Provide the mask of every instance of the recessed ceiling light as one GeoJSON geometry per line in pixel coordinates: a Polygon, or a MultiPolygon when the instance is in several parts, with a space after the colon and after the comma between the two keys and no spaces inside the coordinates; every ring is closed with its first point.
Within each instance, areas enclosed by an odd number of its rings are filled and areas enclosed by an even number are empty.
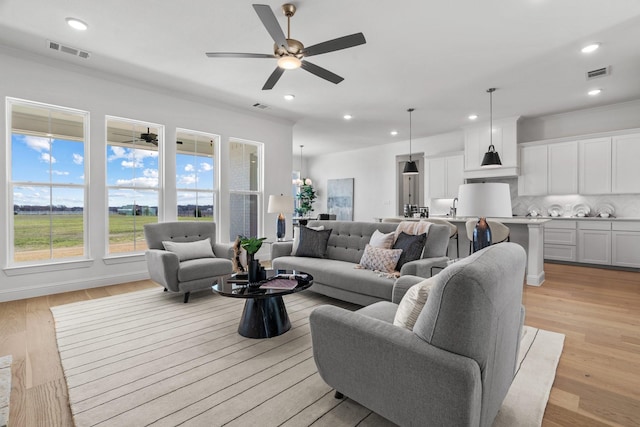
{"type": "Polygon", "coordinates": [[[394,136],[398,135],[398,131],[394,130],[393,129],[390,133],[390,135],[394,136]]]}
{"type": "Polygon", "coordinates": [[[342,117],[346,120],[350,120],[354,117],[353,116],[349,114],[346,114],[342,117]]]}
{"type": "Polygon", "coordinates": [[[284,94],[284,99],[288,101],[290,101],[294,99],[295,97],[295,95],[291,94],[286,94],[285,96],[284,94]]]}
{"type": "Polygon", "coordinates": [[[76,18],[68,17],[66,20],[67,24],[71,27],[77,30],[82,31],[83,31],[87,30],[88,26],[86,23],[76,18]]]}
{"type": "Polygon", "coordinates": [[[601,93],[603,91],[600,89],[593,89],[588,92],[588,95],[593,96],[595,96],[601,93]]]}
{"type": "Polygon", "coordinates": [[[592,43],[594,44],[590,44],[582,48],[581,51],[583,53],[589,53],[593,52],[599,48],[600,44],[598,43],[592,43]]]}
{"type": "Polygon", "coordinates": [[[478,115],[474,114],[472,114],[468,116],[468,119],[471,120],[476,120],[478,117],[478,115]]]}

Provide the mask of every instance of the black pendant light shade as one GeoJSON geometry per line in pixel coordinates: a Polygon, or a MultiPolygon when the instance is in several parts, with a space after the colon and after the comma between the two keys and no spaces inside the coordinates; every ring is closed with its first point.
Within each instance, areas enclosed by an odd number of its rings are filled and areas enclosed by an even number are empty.
{"type": "Polygon", "coordinates": [[[412,175],[419,174],[419,173],[416,162],[411,160],[407,162],[404,164],[403,174],[408,175],[412,175]]]}
{"type": "Polygon", "coordinates": [[[403,175],[415,175],[419,174],[418,168],[416,162],[412,160],[412,152],[411,148],[412,136],[412,119],[411,121],[412,114],[411,114],[414,110],[414,108],[409,108],[408,110],[410,119],[409,120],[409,132],[410,148],[409,161],[405,163],[403,170],[403,175]]]}
{"type": "Polygon", "coordinates": [[[484,155],[481,166],[490,168],[493,167],[498,167],[502,165],[499,155],[494,146],[492,142],[493,127],[492,124],[492,95],[496,88],[490,88],[486,90],[490,95],[490,144],[488,150],[484,155]]]}

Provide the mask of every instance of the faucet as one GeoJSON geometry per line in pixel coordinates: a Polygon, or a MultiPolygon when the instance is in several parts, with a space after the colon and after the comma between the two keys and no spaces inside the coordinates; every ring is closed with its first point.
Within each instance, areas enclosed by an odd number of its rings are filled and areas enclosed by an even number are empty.
{"type": "Polygon", "coordinates": [[[450,216],[454,218],[456,217],[457,211],[457,207],[458,199],[457,197],[453,199],[452,205],[450,208],[450,216]]]}

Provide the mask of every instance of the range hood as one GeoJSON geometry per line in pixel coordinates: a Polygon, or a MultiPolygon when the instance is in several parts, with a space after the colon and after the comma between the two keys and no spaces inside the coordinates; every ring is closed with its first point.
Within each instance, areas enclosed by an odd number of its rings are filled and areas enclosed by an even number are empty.
{"type": "Polygon", "coordinates": [[[463,176],[466,179],[517,177],[519,173],[519,158],[517,146],[517,133],[520,116],[493,120],[493,132],[490,136],[488,122],[468,127],[464,129],[465,139],[465,164],[463,176]],[[502,166],[489,168],[481,167],[482,158],[492,142],[502,161],[502,166]]]}

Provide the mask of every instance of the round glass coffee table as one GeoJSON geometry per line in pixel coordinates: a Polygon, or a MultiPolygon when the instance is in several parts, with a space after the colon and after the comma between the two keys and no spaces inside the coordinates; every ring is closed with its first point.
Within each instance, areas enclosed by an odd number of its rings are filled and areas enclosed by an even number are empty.
{"type": "Polygon", "coordinates": [[[250,283],[246,280],[238,279],[234,274],[218,278],[217,283],[212,286],[213,291],[225,297],[239,298],[246,299],[244,308],[238,328],[238,333],[244,337],[253,338],[268,338],[280,335],[288,331],[291,325],[282,296],[302,291],[309,288],[313,283],[313,277],[309,274],[300,271],[284,270],[267,270],[267,280],[257,283],[250,283]],[[286,279],[280,282],[273,280],[279,278],[286,279]],[[285,288],[288,281],[292,287],[285,288]],[[282,286],[275,289],[271,286],[282,286]]]}

